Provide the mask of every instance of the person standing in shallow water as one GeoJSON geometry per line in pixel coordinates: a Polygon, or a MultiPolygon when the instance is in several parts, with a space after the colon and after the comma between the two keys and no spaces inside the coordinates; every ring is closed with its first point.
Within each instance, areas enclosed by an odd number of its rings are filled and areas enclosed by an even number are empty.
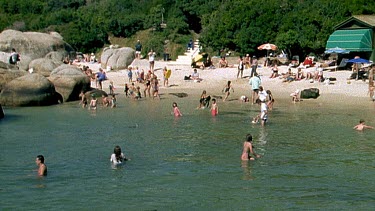
{"type": "Polygon", "coordinates": [[[38,167],[38,176],[46,176],[47,174],[47,167],[44,163],[44,157],[43,155],[39,155],[37,156],[35,161],[38,167]]]}
{"type": "Polygon", "coordinates": [[[114,151],[113,155],[112,153],[110,160],[111,162],[112,163],[116,165],[122,164],[123,162],[128,160],[128,157],[127,159],[123,153],[122,154],[121,147],[119,146],[115,146],[114,151]]]}
{"type": "Polygon", "coordinates": [[[260,158],[260,155],[256,154],[253,149],[254,147],[252,145],[252,135],[247,133],[245,142],[243,144],[243,151],[241,156],[241,160],[245,161],[250,160],[255,160],[255,158],[251,157],[251,154],[253,154],[256,158],[260,158]]]}

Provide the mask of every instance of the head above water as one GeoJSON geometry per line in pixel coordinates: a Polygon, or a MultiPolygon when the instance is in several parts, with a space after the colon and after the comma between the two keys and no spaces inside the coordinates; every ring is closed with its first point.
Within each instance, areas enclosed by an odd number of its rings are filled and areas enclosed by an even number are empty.
{"type": "Polygon", "coordinates": [[[114,153],[116,156],[121,155],[122,151],[121,153],[121,147],[117,145],[116,147],[115,145],[114,152],[114,153]]]}
{"type": "Polygon", "coordinates": [[[362,124],[366,122],[362,119],[360,119],[359,123],[362,124]]]}
{"type": "Polygon", "coordinates": [[[38,155],[36,158],[42,163],[44,163],[44,156],[42,155],[38,155]]]}
{"type": "Polygon", "coordinates": [[[177,107],[177,103],[175,102],[173,102],[172,106],[175,107],[177,107]]]}
{"type": "Polygon", "coordinates": [[[246,140],[247,142],[251,142],[252,140],[252,135],[251,134],[247,134],[246,136],[246,140]]]}

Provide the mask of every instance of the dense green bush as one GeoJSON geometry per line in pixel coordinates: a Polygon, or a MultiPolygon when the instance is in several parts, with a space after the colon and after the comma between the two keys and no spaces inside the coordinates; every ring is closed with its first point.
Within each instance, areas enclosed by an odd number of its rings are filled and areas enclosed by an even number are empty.
{"type": "Polygon", "coordinates": [[[0,0],[0,31],[11,28],[23,31],[42,31],[46,32],[54,30],[60,33],[68,43],[72,44],[78,51],[91,52],[109,44],[108,36],[131,38],[140,30],[153,29],[153,35],[142,43],[147,48],[153,48],[159,52],[163,52],[166,39],[181,47],[172,48],[181,52],[194,33],[198,33],[200,41],[204,48],[217,52],[221,49],[229,49],[243,54],[248,53],[255,54],[259,53],[264,54],[256,49],[258,45],[268,42],[274,43],[290,55],[299,54],[307,54],[313,51],[319,53],[323,52],[329,35],[333,32],[335,25],[349,17],[356,14],[375,14],[375,6],[374,1],[362,0],[252,0],[225,0],[221,1],[209,0],[67,0],[63,1],[51,0],[20,0],[14,1],[0,0]],[[167,24],[166,28],[161,27],[162,21],[167,24]]]}

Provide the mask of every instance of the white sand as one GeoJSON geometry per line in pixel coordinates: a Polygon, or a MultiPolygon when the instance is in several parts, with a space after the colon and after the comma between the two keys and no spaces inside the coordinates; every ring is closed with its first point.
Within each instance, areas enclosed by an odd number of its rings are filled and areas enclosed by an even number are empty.
{"type": "MultiPolygon", "coordinates": [[[[183,80],[185,76],[191,75],[193,70],[190,66],[184,66],[168,65],[168,62],[160,61],[156,61],[155,66],[155,73],[158,77],[160,81],[160,93],[181,92],[198,95],[204,90],[207,90],[214,95],[223,95],[222,90],[228,80],[231,80],[235,93],[231,94],[231,98],[238,98],[242,95],[250,96],[251,87],[248,83],[250,73],[250,69],[244,70],[244,78],[237,80],[237,68],[224,68],[208,69],[202,70],[198,69],[198,72],[203,80],[199,83],[183,80]],[[172,71],[169,81],[169,87],[163,87],[162,67],[168,66],[172,71]]],[[[290,83],[283,83],[280,78],[270,79],[271,71],[268,67],[260,67],[257,71],[261,78],[263,87],[272,91],[276,98],[286,98],[297,89],[301,90],[314,87],[320,90],[321,98],[329,100],[342,101],[355,103],[359,100],[365,102],[370,102],[368,91],[368,81],[357,80],[351,80],[349,85],[347,78],[351,75],[351,71],[324,71],[324,77],[333,77],[337,79],[329,85],[317,82],[311,83],[307,80],[298,81],[294,81],[290,83]]],[[[103,87],[105,91],[108,91],[108,81],[113,81],[115,87],[122,90],[126,81],[128,83],[127,70],[111,71],[106,73],[109,80],[104,83],[103,87]]],[[[146,73],[149,68],[147,60],[135,60],[132,65],[145,70],[146,73]]],[[[94,64],[82,63],[82,65],[88,65],[95,73],[99,68],[101,64],[94,64]]],[[[279,73],[283,73],[287,72],[287,66],[279,66],[279,73]]],[[[141,84],[141,89],[144,89],[141,84]]],[[[133,80],[135,80],[134,73],[133,80]]]]}

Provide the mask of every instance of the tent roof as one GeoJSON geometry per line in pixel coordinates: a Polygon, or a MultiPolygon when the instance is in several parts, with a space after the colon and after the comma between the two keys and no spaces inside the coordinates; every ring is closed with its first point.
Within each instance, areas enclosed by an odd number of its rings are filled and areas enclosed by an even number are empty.
{"type": "Polygon", "coordinates": [[[372,33],[373,33],[371,29],[356,29],[354,30],[337,30],[333,33],[330,36],[327,42],[326,49],[334,48],[337,47],[350,51],[372,51],[372,33]]]}
{"type": "Polygon", "coordinates": [[[370,28],[375,29],[375,15],[355,15],[351,17],[335,26],[335,30],[342,29],[350,29],[358,28],[356,29],[363,28],[370,28]]]}

